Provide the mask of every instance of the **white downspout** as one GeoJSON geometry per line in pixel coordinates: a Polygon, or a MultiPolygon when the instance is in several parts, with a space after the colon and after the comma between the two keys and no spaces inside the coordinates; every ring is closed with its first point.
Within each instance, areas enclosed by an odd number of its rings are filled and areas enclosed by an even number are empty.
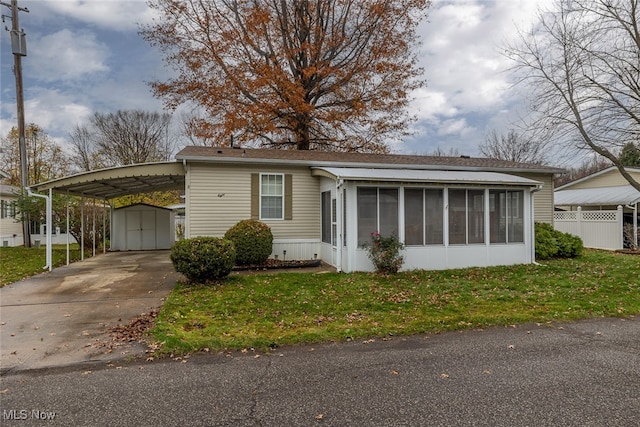
{"type": "Polygon", "coordinates": [[[45,249],[46,257],[46,265],[42,268],[45,269],[52,270],[52,232],[51,228],[52,222],[52,189],[49,189],[49,194],[48,196],[35,193],[31,191],[30,187],[26,187],[29,196],[36,197],[44,198],[46,202],[46,251],[45,249]]]}

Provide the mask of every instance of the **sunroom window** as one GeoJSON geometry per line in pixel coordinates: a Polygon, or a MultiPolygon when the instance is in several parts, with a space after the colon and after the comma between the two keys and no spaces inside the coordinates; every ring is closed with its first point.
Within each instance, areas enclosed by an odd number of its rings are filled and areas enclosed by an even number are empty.
{"type": "Polygon", "coordinates": [[[357,193],[358,227],[358,246],[369,243],[372,234],[377,232],[384,236],[398,235],[398,202],[399,190],[395,188],[359,187],[357,193]]]}

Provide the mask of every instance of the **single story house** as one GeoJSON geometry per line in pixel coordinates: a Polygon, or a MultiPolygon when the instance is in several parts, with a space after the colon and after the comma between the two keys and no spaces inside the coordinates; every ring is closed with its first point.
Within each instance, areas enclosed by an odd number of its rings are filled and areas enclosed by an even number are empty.
{"type": "MultiPolygon", "coordinates": [[[[638,210],[640,203],[640,191],[636,190],[622,175],[617,167],[613,166],[559,187],[555,191],[555,226],[562,231],[569,232],[582,238],[587,247],[607,249],[622,249],[625,244],[623,229],[626,223],[627,230],[632,226],[636,242],[638,241],[638,224],[640,217],[638,210]]],[[[640,168],[635,168],[624,168],[635,180],[640,182],[640,168]]]]}
{"type": "Polygon", "coordinates": [[[484,158],[352,153],[191,146],[177,153],[176,160],[182,163],[185,173],[185,237],[222,236],[229,228],[242,219],[255,218],[270,226],[274,236],[273,254],[288,259],[307,259],[318,258],[342,271],[373,271],[373,266],[363,246],[370,241],[372,233],[397,236],[405,245],[403,269],[436,269],[528,263],[534,262],[534,221],[553,223],[553,176],[563,170],[539,165],[516,163],[484,158]]]}

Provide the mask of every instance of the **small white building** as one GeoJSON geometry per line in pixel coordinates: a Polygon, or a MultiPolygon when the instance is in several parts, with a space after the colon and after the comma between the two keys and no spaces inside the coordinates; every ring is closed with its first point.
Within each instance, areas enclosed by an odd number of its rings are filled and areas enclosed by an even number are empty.
{"type": "Polygon", "coordinates": [[[175,240],[175,213],[170,209],[140,203],[112,210],[111,244],[110,249],[116,251],[155,250],[162,249],[170,249],[175,240]]]}

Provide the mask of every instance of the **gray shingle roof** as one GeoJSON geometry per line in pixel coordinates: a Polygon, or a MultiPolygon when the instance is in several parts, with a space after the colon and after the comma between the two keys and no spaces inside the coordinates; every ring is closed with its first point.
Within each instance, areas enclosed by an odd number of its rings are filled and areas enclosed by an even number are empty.
{"type": "Polygon", "coordinates": [[[415,155],[393,154],[348,153],[306,150],[290,150],[189,146],[181,150],[176,156],[177,160],[212,162],[241,163],[277,163],[296,164],[312,166],[328,166],[384,168],[399,168],[454,170],[469,170],[553,173],[563,173],[563,169],[536,164],[519,163],[495,159],[468,157],[450,157],[415,155]]]}

